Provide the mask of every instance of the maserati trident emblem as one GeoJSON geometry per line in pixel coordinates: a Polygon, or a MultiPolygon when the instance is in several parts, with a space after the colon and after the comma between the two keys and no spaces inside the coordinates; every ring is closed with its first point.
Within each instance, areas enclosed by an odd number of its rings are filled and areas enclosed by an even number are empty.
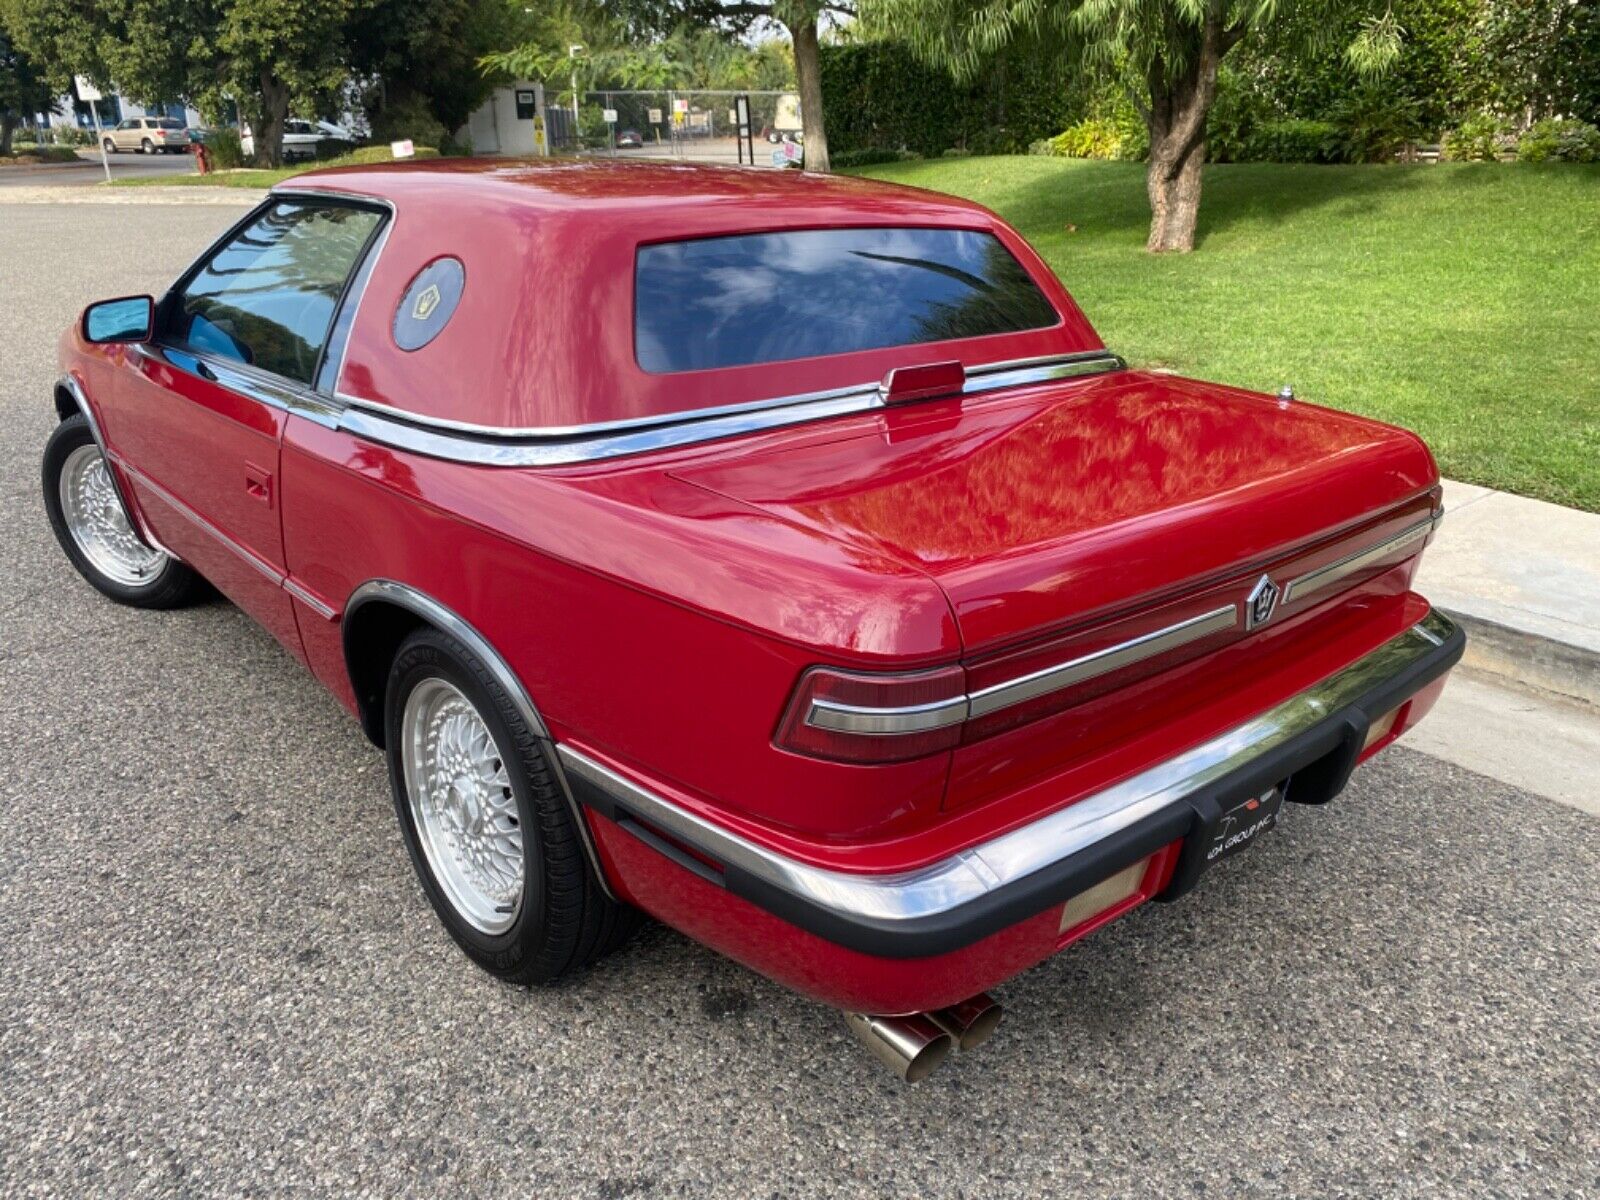
{"type": "Polygon", "coordinates": [[[1268,576],[1263,575],[1246,598],[1246,629],[1253,629],[1266,623],[1272,617],[1280,592],[1278,587],[1268,576]]]}

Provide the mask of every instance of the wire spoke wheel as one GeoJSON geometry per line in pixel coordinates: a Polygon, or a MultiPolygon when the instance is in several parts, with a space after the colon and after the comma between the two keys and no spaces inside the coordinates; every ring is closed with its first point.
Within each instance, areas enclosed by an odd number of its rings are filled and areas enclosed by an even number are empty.
{"type": "Polygon", "coordinates": [[[58,483],[61,511],[75,544],[92,566],[116,583],[132,588],[148,584],[167,562],[167,555],[144,544],[130,525],[107,466],[96,445],[86,444],[74,449],[63,464],[58,483]]]}
{"type": "Polygon", "coordinates": [[[525,870],[523,834],[505,756],[477,708],[450,682],[434,675],[417,684],[406,699],[402,722],[402,761],[407,798],[419,841],[434,878],[458,914],[475,929],[490,935],[503,933],[515,923],[523,901],[525,870]]]}

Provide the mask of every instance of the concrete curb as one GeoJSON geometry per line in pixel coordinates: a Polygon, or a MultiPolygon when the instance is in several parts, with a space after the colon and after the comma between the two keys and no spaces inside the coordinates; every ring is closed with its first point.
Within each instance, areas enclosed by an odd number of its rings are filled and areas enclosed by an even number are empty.
{"type": "Polygon", "coordinates": [[[248,207],[260,202],[267,194],[266,189],[192,186],[119,188],[91,187],[63,187],[12,185],[0,188],[0,205],[19,204],[79,205],[85,204],[138,205],[226,205],[248,207]]]}
{"type": "Polygon", "coordinates": [[[1469,642],[1464,662],[1475,669],[1600,708],[1600,515],[1449,481],[1445,482],[1445,521],[1419,570],[1417,589],[1466,628],[1469,642]]]}

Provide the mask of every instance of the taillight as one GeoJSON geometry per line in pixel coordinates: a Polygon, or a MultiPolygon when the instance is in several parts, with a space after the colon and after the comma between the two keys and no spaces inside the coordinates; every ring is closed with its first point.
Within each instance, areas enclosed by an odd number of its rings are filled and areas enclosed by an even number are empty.
{"type": "Polygon", "coordinates": [[[968,707],[965,692],[965,672],[959,665],[895,675],[856,673],[816,666],[803,674],[774,739],[779,747],[815,757],[858,763],[881,763],[907,760],[949,749],[959,742],[968,707]]]}

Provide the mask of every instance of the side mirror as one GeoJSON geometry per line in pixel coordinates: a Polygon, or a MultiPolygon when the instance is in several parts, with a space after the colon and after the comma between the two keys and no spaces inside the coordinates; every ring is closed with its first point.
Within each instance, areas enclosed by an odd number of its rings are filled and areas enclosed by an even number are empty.
{"type": "Polygon", "coordinates": [[[152,335],[154,318],[154,302],[150,295],[112,299],[94,303],[85,310],[83,317],[83,333],[86,340],[92,343],[120,343],[148,341],[152,335]]]}

